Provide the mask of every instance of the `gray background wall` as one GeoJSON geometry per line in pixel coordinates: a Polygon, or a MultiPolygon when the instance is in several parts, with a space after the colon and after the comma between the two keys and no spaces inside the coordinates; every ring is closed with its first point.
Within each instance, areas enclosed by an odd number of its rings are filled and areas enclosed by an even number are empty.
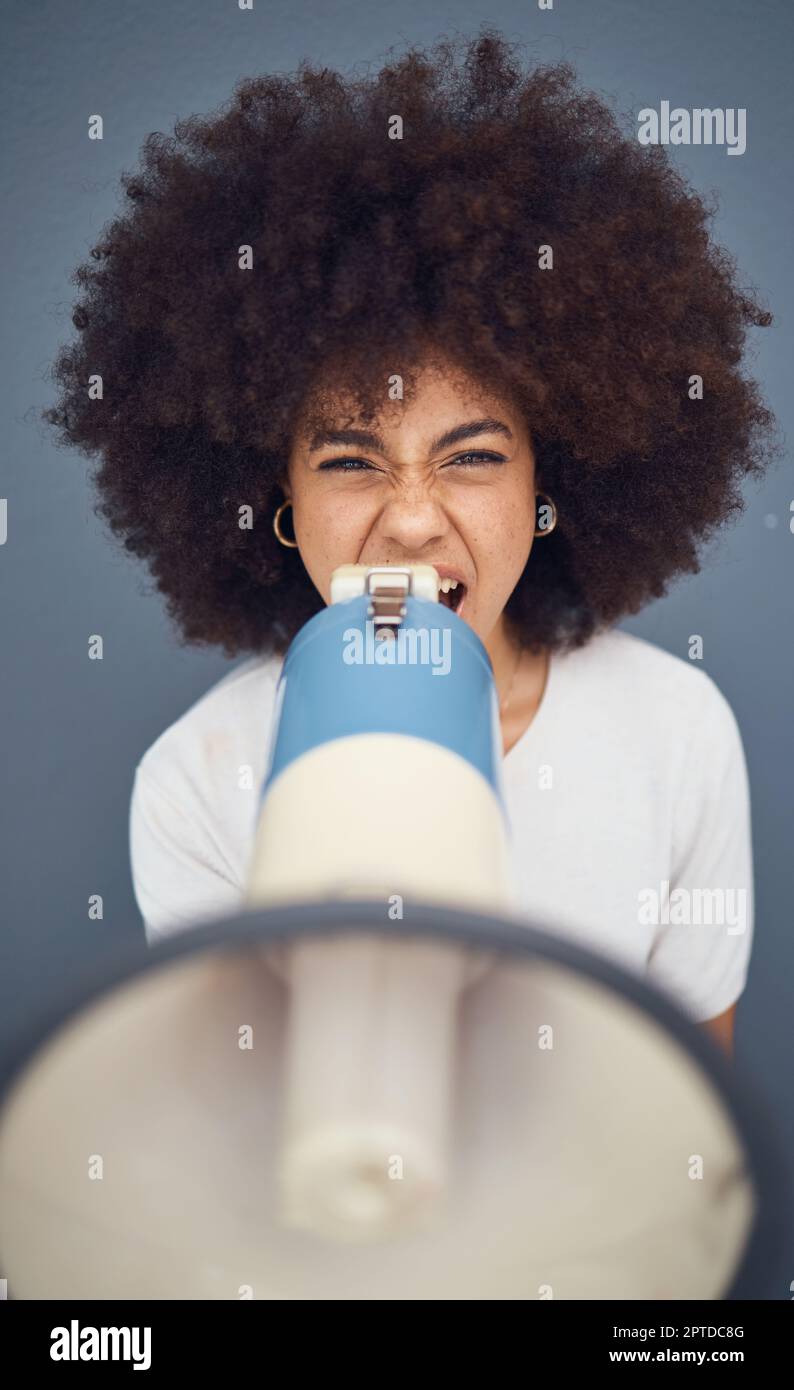
{"type": "MultiPolygon", "coordinates": [[[[118,173],[134,166],[142,139],[152,129],[169,130],[178,116],[208,111],[227,98],[238,78],[263,70],[293,70],[303,57],[341,68],[376,63],[389,46],[475,32],[486,18],[544,59],[569,58],[586,84],[601,91],[622,111],[671,104],[748,109],[748,148],[739,158],[718,147],[679,147],[673,155],[699,189],[720,194],[717,232],[777,316],[774,328],[756,334],[754,367],[784,431],[790,433],[792,409],[792,49],[794,8],[785,0],[556,0],[553,12],[540,12],[532,0],[268,0],[240,12],[236,0],[39,0],[4,12],[5,92],[2,101],[2,256],[11,278],[3,342],[0,497],[8,497],[9,536],[0,553],[2,800],[0,807],[0,1039],[26,1020],[43,992],[141,931],[128,868],[127,816],[133,768],[152,740],[229,667],[222,655],[178,648],[146,574],[114,548],[93,515],[85,461],[54,449],[37,418],[53,394],[45,374],[59,343],[71,336],[69,276],[118,204],[118,173]],[[104,661],[86,659],[89,633],[105,635],[104,661]],[[87,116],[104,114],[104,141],[86,139],[87,116]],[[87,899],[103,894],[104,920],[88,921],[87,899]]],[[[711,551],[709,567],[625,626],[685,657],[689,633],[705,636],[705,667],[729,697],[743,732],[752,785],[758,922],[750,978],[738,1015],[738,1055],[769,1099],[794,1160],[794,1116],[791,1097],[794,936],[792,929],[792,576],[794,483],[788,458],[758,487],[748,490],[746,515],[711,551]]],[[[778,1294],[785,1299],[794,1262],[778,1294]]]]}

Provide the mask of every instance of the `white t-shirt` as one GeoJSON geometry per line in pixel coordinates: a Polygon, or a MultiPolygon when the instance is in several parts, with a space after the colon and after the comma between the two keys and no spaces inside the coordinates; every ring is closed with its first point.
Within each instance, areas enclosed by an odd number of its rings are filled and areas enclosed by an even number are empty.
{"type": "MultiPolygon", "coordinates": [[[[743,747],[732,709],[709,676],[693,665],[627,633],[610,630],[576,651],[552,655],[546,689],[534,720],[503,761],[503,781],[521,898],[520,907],[535,923],[608,956],[670,995],[698,1022],[717,1016],[737,1000],[745,985],[753,931],[753,889],[749,789],[743,747]]],[[[135,892],[149,941],[241,908],[270,736],[281,657],[245,660],[208,691],[154,742],[136,768],[130,818],[130,849],[135,892]]]]}

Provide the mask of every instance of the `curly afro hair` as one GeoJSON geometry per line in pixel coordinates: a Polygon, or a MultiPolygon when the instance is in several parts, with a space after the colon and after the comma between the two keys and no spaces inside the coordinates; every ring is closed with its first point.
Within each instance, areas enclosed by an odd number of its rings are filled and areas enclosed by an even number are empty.
{"type": "Polygon", "coordinates": [[[323,605],[296,552],[280,547],[272,528],[294,431],[329,373],[373,416],[395,370],[408,382],[428,340],[475,379],[520,407],[535,449],[539,488],[554,497],[560,523],[533,552],[505,613],[524,646],[572,648],[664,591],[673,575],[699,570],[699,545],[742,506],[741,480],[762,471],[771,451],[772,417],[740,366],[747,328],[772,320],[737,283],[734,263],[709,237],[710,210],[674,170],[661,147],[642,147],[564,63],[523,68],[515,46],[487,27],[475,38],[407,52],[372,76],[350,78],[305,64],[295,73],[244,80],[219,114],[178,122],[173,136],[149,135],[138,171],[121,179],[128,202],[73,277],[81,292],[72,319],[80,334],[55,360],[58,403],[44,414],[62,442],[100,460],[97,510],[129,551],[146,559],[185,642],[219,644],[227,653],[283,651],[299,627],[323,605]],[[253,506],[254,528],[240,530],[238,507],[253,506]],[[703,399],[690,399],[691,375],[703,378],[703,399]],[[553,248],[553,269],[540,269],[540,247],[553,248]],[[239,266],[243,245],[252,247],[252,270],[239,266]],[[102,376],[101,400],[88,380],[102,376]]]}

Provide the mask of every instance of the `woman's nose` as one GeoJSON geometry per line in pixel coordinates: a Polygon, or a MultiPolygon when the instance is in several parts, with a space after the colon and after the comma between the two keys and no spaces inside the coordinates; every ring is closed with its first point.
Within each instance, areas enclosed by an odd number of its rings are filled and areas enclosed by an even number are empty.
{"type": "Polygon", "coordinates": [[[424,489],[416,488],[394,495],[384,506],[378,519],[377,530],[381,538],[395,543],[407,551],[418,550],[444,535],[449,528],[450,523],[442,506],[424,489]]]}

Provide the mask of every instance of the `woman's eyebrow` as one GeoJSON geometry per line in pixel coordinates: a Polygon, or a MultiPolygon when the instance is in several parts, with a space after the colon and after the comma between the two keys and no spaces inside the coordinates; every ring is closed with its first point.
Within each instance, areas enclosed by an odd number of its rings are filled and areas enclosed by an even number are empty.
{"type": "Polygon", "coordinates": [[[309,452],[314,452],[321,448],[336,445],[356,446],[373,449],[379,452],[383,452],[383,443],[378,435],[368,431],[353,429],[329,429],[320,432],[313,437],[310,443],[309,452]]]}
{"type": "Polygon", "coordinates": [[[492,418],[474,420],[451,429],[434,440],[430,447],[430,452],[434,453],[458,443],[478,436],[482,434],[502,434],[512,441],[513,435],[507,425],[500,421],[492,418]]]}
{"type": "MultiPolygon", "coordinates": [[[[493,418],[484,418],[465,423],[448,430],[434,440],[430,447],[430,452],[435,453],[443,449],[486,433],[502,435],[512,440],[512,433],[506,424],[493,418]]],[[[310,452],[333,445],[358,446],[384,452],[383,440],[376,434],[366,430],[350,429],[329,429],[314,436],[310,444],[310,452]]]]}

